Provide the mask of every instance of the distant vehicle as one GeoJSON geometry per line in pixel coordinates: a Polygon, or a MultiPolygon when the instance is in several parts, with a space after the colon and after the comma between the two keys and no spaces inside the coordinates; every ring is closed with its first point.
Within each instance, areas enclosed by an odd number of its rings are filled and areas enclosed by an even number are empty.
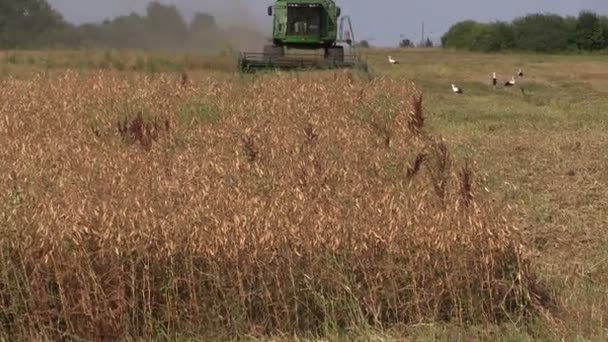
{"type": "Polygon", "coordinates": [[[272,44],[264,46],[263,53],[253,53],[245,52],[240,54],[239,65],[242,71],[252,71],[258,69],[273,68],[288,69],[311,68],[315,69],[324,68],[350,68],[360,65],[365,65],[353,54],[346,54],[344,46],[339,44],[347,43],[350,52],[354,51],[353,43],[354,37],[350,17],[341,15],[341,9],[333,0],[277,0],[273,6],[269,6],[267,10],[268,15],[273,17],[273,23],[272,44]],[[312,50],[323,50],[323,59],[311,58],[311,54],[288,54],[289,49],[312,50]]]}

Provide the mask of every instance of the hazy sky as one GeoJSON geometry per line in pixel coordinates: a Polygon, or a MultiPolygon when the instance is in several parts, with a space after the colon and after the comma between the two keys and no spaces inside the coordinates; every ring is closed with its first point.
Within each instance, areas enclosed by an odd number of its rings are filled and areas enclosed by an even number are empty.
{"type": "MultiPolygon", "coordinates": [[[[577,15],[582,9],[590,9],[602,14],[608,14],[608,0],[423,0],[419,1],[397,0],[338,0],[338,4],[343,8],[343,13],[350,15],[354,26],[355,35],[358,40],[367,39],[374,45],[397,45],[401,34],[411,39],[419,40],[423,20],[427,36],[436,41],[455,22],[466,19],[473,19],[481,21],[508,20],[530,13],[546,12],[577,15]]],[[[239,24],[265,31],[269,30],[269,23],[265,8],[272,3],[272,0],[165,0],[161,2],[176,5],[186,14],[196,11],[208,12],[215,15],[221,26],[239,24]]],[[[62,13],[67,20],[76,23],[98,21],[134,11],[142,13],[149,1],[145,0],[48,0],[51,5],[62,13]]]]}

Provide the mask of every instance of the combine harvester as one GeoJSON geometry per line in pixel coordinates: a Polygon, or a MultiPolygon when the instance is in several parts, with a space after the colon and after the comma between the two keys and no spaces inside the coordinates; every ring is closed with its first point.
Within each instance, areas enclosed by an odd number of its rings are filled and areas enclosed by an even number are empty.
{"type": "Polygon", "coordinates": [[[353,44],[354,38],[350,16],[341,16],[341,10],[333,0],[276,0],[274,6],[268,6],[268,15],[273,17],[272,45],[265,45],[262,53],[241,52],[238,60],[240,72],[254,72],[260,70],[283,70],[357,68],[367,69],[367,64],[355,54],[353,44]],[[304,50],[305,53],[290,53],[290,50],[304,50]]]}

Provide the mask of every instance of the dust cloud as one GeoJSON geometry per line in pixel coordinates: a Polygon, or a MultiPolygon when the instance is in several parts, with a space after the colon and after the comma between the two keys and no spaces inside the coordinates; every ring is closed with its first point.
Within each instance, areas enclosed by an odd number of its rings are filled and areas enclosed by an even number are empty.
{"type": "Polygon", "coordinates": [[[189,21],[196,12],[201,12],[213,15],[220,30],[213,45],[229,46],[234,49],[241,51],[258,52],[262,51],[264,45],[269,43],[271,32],[272,18],[267,16],[266,7],[273,2],[269,0],[265,2],[238,0],[206,0],[202,2],[190,0],[164,1],[164,3],[176,5],[186,20],[189,21]]]}
{"type": "Polygon", "coordinates": [[[268,44],[268,40],[271,34],[272,20],[270,17],[265,17],[258,14],[265,14],[265,6],[261,3],[254,5],[245,5],[243,0],[225,0],[221,1],[224,6],[229,6],[227,13],[217,14],[218,25],[224,29],[226,42],[238,50],[256,52],[262,51],[264,45],[268,44]]]}
{"type": "MultiPolygon", "coordinates": [[[[153,50],[193,50],[214,53],[229,47],[233,50],[246,51],[262,51],[264,45],[268,43],[271,32],[272,19],[267,16],[266,9],[274,0],[256,1],[234,0],[112,0],[48,0],[52,7],[59,11],[67,21],[76,25],[79,37],[84,37],[84,44],[94,47],[96,46],[153,50]],[[214,25],[203,24],[203,30],[200,26],[194,31],[190,26],[196,14],[205,14],[213,17],[214,25]],[[160,3],[162,9],[156,8],[153,18],[149,17],[148,8],[154,2],[160,3]],[[176,18],[175,12],[167,8],[176,8],[182,18],[176,18]]],[[[208,17],[204,16],[204,20],[208,22],[208,17]]]]}

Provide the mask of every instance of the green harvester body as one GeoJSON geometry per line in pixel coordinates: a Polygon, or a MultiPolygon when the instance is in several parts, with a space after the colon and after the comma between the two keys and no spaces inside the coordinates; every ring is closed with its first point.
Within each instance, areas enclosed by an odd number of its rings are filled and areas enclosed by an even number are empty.
{"type": "Polygon", "coordinates": [[[273,7],[270,8],[269,14],[274,13],[273,18],[273,32],[272,37],[274,45],[301,48],[305,48],[308,46],[312,48],[329,48],[337,42],[339,10],[334,1],[328,0],[278,0],[273,7]]]}
{"type": "Polygon", "coordinates": [[[239,66],[241,71],[250,72],[262,69],[318,69],[351,68],[359,66],[367,67],[355,54],[345,54],[345,47],[340,43],[346,43],[352,52],[354,39],[350,17],[341,15],[341,10],[333,0],[276,0],[273,6],[267,7],[267,14],[273,18],[272,25],[272,44],[264,46],[263,53],[254,53],[242,52],[239,57],[239,66]],[[287,52],[291,50],[323,51],[322,58],[310,53],[292,54],[287,52]]]}

